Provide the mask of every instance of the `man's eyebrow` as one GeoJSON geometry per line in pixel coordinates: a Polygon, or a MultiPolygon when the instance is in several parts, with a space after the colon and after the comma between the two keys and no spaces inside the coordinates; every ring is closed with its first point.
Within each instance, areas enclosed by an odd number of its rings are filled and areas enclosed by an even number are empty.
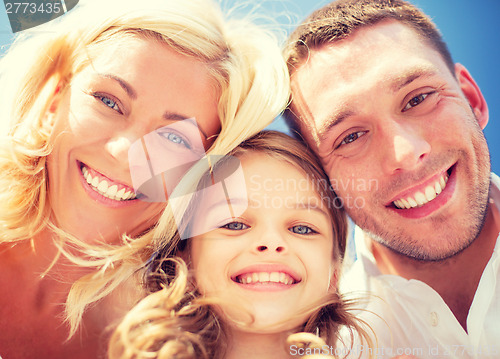
{"type": "Polygon", "coordinates": [[[434,76],[437,72],[435,68],[431,66],[419,66],[396,76],[391,76],[386,80],[390,85],[390,87],[393,92],[397,92],[414,81],[421,78],[425,78],[434,76]]]}
{"type": "MultiPolygon", "coordinates": [[[[431,66],[418,66],[420,67],[413,68],[402,74],[388,78],[385,82],[389,84],[390,88],[393,92],[397,92],[417,79],[431,77],[437,74],[437,70],[431,66]]],[[[352,110],[344,110],[338,113],[334,113],[330,115],[321,128],[318,129],[318,138],[323,139],[330,130],[355,114],[352,110]]]]}
{"type": "Polygon", "coordinates": [[[339,113],[330,115],[321,128],[319,128],[317,132],[320,140],[324,139],[326,135],[330,130],[344,121],[350,117],[354,115],[354,112],[350,110],[344,110],[339,113]]]}

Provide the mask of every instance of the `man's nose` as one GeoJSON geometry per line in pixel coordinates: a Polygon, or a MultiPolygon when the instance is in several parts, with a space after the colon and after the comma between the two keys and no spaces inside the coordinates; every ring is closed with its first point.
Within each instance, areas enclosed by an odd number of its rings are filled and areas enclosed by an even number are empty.
{"type": "Polygon", "coordinates": [[[385,129],[386,134],[384,140],[386,149],[382,163],[383,168],[387,173],[392,174],[401,171],[407,171],[414,170],[424,159],[430,153],[431,145],[424,137],[423,131],[419,131],[410,125],[393,123],[385,129]]]}

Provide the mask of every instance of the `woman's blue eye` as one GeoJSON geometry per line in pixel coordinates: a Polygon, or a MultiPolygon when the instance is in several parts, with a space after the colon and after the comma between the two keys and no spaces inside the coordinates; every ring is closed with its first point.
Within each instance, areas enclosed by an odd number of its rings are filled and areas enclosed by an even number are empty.
{"type": "Polygon", "coordinates": [[[225,228],[231,230],[238,230],[236,231],[243,230],[249,228],[249,226],[241,222],[231,222],[227,224],[221,227],[221,228],[225,228]]]}
{"type": "Polygon", "coordinates": [[[191,148],[187,142],[180,136],[175,133],[172,132],[162,133],[161,135],[171,142],[177,144],[182,145],[187,148],[189,149],[191,148]]]}
{"type": "Polygon", "coordinates": [[[93,96],[97,98],[108,107],[120,113],[121,114],[122,113],[116,101],[112,99],[109,97],[97,94],[96,94],[93,96]]]}
{"type": "Polygon", "coordinates": [[[311,234],[318,233],[309,227],[304,225],[296,225],[298,226],[294,226],[289,229],[292,232],[296,234],[306,235],[307,234],[311,234]]]}

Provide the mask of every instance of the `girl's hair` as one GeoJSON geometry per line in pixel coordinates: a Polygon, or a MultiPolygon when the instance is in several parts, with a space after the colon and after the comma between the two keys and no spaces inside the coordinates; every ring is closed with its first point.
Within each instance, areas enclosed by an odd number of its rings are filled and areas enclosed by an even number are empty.
{"type": "MultiPolygon", "coordinates": [[[[177,241],[177,247],[163,248],[151,265],[149,280],[153,293],[149,295],[128,313],[112,335],[109,347],[110,358],[156,358],[160,359],[173,357],[186,358],[216,358],[223,357],[230,334],[214,309],[218,302],[216,298],[202,297],[196,289],[195,278],[191,277],[184,261],[178,256],[185,246],[184,241],[177,241]]],[[[251,152],[264,153],[270,157],[288,163],[304,173],[328,209],[331,216],[334,239],[333,260],[338,262],[339,269],[346,248],[347,228],[347,220],[343,209],[338,205],[337,198],[330,185],[327,177],[315,155],[302,143],[282,133],[271,131],[264,131],[245,141],[229,154],[238,157],[251,152]]],[[[288,345],[320,347],[326,343],[334,344],[338,338],[339,331],[342,326],[350,331],[353,338],[356,332],[371,348],[372,344],[367,332],[363,329],[361,321],[357,321],[348,309],[352,304],[346,302],[336,291],[319,300],[315,305],[297,314],[310,318],[294,331],[298,333],[288,336],[288,345]],[[310,335],[318,332],[319,336],[310,335]]]]}
{"type": "Polygon", "coordinates": [[[112,42],[128,36],[136,36],[163,42],[178,52],[205,63],[214,81],[219,98],[218,113],[221,124],[221,131],[208,153],[226,154],[241,142],[264,128],[280,113],[286,104],[289,91],[288,74],[274,34],[245,20],[226,20],[218,6],[211,0],[105,0],[82,0],[75,8],[65,15],[18,37],[8,52],[0,61],[0,105],[1,111],[0,134],[0,243],[16,243],[23,240],[32,240],[36,234],[48,227],[60,235],[65,241],[87,251],[89,258],[71,258],[78,264],[97,269],[74,284],[67,301],[67,316],[71,325],[71,334],[75,333],[86,306],[104,297],[131,276],[151,255],[161,238],[172,238],[176,229],[171,212],[166,209],[160,220],[161,226],[148,231],[132,241],[124,233],[123,240],[125,245],[92,247],[64,233],[50,220],[51,206],[48,200],[48,180],[45,158],[50,154],[54,137],[51,116],[47,114],[55,94],[64,94],[75,75],[91,63],[91,58],[112,42]]]}

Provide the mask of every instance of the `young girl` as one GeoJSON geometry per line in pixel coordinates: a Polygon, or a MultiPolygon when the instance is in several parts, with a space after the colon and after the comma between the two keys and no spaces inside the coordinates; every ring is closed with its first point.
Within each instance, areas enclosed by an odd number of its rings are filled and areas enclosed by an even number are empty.
{"type": "Polygon", "coordinates": [[[335,349],[341,325],[358,334],[371,345],[364,331],[347,311],[347,305],[338,294],[336,285],[346,242],[346,218],[317,159],[304,145],[284,134],[276,132],[262,132],[243,143],[231,153],[232,159],[218,163],[211,171],[207,183],[203,183],[194,204],[194,210],[187,230],[191,235],[187,241],[176,238],[172,247],[160,256],[149,283],[164,287],[145,298],[128,314],[112,336],[109,353],[111,358],[283,358],[311,354],[333,355],[343,357],[349,353],[335,349]],[[234,158],[239,159],[242,169],[235,165],[234,158]]]}

